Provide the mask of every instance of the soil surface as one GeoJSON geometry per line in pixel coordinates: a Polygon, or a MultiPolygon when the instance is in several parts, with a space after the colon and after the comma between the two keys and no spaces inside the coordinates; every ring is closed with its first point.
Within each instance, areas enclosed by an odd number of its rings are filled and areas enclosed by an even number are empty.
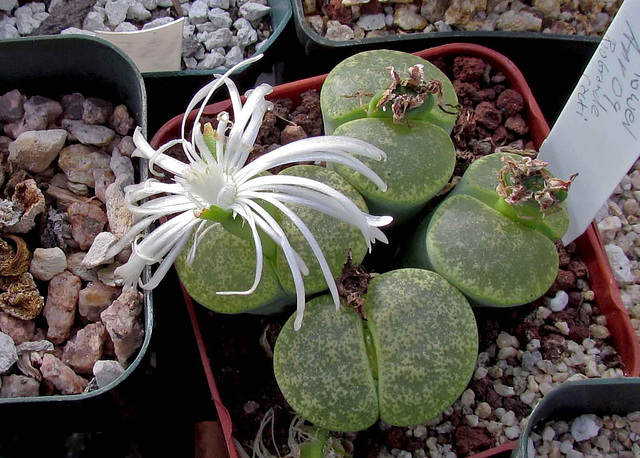
{"type": "MultiPolygon", "coordinates": [[[[604,320],[587,285],[588,273],[573,244],[564,248],[558,245],[560,264],[558,277],[546,296],[524,306],[506,309],[474,309],[478,326],[480,343],[477,369],[464,394],[449,410],[427,424],[411,428],[392,427],[380,422],[363,432],[337,435],[358,457],[447,455],[465,456],[517,438],[526,418],[537,401],[551,389],[568,379],[621,375],[621,361],[614,348],[604,320]],[[560,290],[569,296],[561,309],[551,303],[560,290]]],[[[272,349],[278,334],[289,314],[270,316],[225,316],[197,307],[197,315],[221,396],[233,419],[234,435],[250,455],[256,433],[266,412],[273,408],[276,421],[266,427],[263,442],[273,455],[277,455],[273,441],[281,455],[288,453],[287,442],[289,426],[296,415],[279,392],[272,369],[272,349]]],[[[434,61],[453,80],[460,102],[461,115],[452,135],[458,152],[458,162],[452,184],[472,161],[501,147],[532,148],[527,127],[522,116],[523,103],[522,96],[507,86],[504,76],[479,59],[460,57],[434,61]]],[[[292,110],[291,100],[276,101],[275,113],[265,117],[255,154],[270,150],[289,139],[284,131],[296,126],[299,137],[321,134],[322,123],[316,93],[311,91],[304,96],[302,106],[292,110]]],[[[401,234],[390,233],[390,246],[377,250],[365,260],[364,267],[371,272],[394,270],[400,249],[392,240],[402,240],[401,234]]]]}
{"type": "Polygon", "coordinates": [[[312,31],[331,40],[343,41],[421,33],[430,35],[434,32],[469,31],[541,32],[549,34],[602,36],[622,3],[622,0],[591,1],[541,0],[497,0],[488,2],[480,0],[417,0],[393,3],[375,0],[349,0],[302,0],[305,18],[312,31]]]}

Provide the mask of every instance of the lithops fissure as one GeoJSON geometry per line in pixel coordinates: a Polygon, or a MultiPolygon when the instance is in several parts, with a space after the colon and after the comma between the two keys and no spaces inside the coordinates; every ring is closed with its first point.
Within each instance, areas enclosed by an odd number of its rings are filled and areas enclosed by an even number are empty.
{"type": "Polygon", "coordinates": [[[465,297],[437,273],[419,269],[402,269],[379,275],[372,280],[364,299],[364,322],[353,309],[343,306],[337,311],[328,295],[309,301],[305,325],[298,331],[293,330],[293,318],[287,322],[277,340],[274,356],[274,372],[283,395],[298,414],[320,427],[338,431],[357,431],[367,428],[379,419],[396,426],[414,425],[426,422],[446,410],[465,389],[475,366],[478,348],[478,335],[474,315],[465,297]]]}

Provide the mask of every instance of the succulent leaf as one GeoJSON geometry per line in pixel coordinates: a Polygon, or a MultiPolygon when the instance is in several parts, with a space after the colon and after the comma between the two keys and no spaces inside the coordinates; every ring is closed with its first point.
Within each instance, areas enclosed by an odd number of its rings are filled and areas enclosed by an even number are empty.
{"type": "MultiPolygon", "coordinates": [[[[362,261],[367,251],[367,246],[359,230],[355,227],[326,214],[300,205],[286,204],[289,208],[295,212],[310,229],[318,242],[328,263],[334,278],[339,276],[342,268],[347,260],[348,252],[352,252],[354,262],[358,264],[362,261]]],[[[309,268],[310,272],[304,279],[307,295],[327,290],[327,283],[322,273],[317,259],[304,236],[286,216],[280,215],[281,226],[293,247],[309,268]]],[[[288,168],[279,173],[283,175],[298,176],[312,179],[328,185],[348,197],[364,212],[368,212],[367,205],[359,192],[337,173],[322,167],[310,165],[301,165],[288,168]]],[[[283,251],[278,248],[276,266],[276,272],[282,286],[286,291],[293,293],[295,289],[293,279],[285,260],[283,251]]]]}
{"type": "Polygon", "coordinates": [[[423,223],[415,238],[416,242],[412,247],[414,261],[408,265],[428,266],[443,276],[467,296],[480,305],[503,307],[525,304],[543,295],[553,283],[558,271],[558,256],[554,243],[543,235],[512,220],[473,197],[460,194],[448,198],[435,210],[428,223],[423,223]]]}
{"type": "Polygon", "coordinates": [[[465,389],[474,370],[478,351],[478,333],[474,315],[465,297],[445,279],[436,273],[420,269],[403,269],[386,273],[374,278],[365,297],[364,313],[372,333],[377,355],[378,389],[381,419],[387,423],[396,426],[407,426],[423,423],[437,416],[450,407],[465,389]]]}
{"type": "Polygon", "coordinates": [[[362,321],[354,309],[341,307],[337,312],[330,296],[324,295],[307,302],[304,325],[299,331],[294,331],[294,317],[289,318],[277,340],[274,352],[274,370],[277,382],[285,398],[300,416],[323,428],[338,431],[357,431],[365,429],[378,419],[378,402],[375,383],[370,370],[365,345],[362,321]]]}
{"type": "Polygon", "coordinates": [[[365,177],[345,167],[339,165],[334,168],[363,195],[372,213],[393,215],[395,221],[403,221],[414,215],[447,184],[455,167],[455,148],[449,136],[443,129],[428,122],[412,121],[412,127],[401,124],[394,124],[391,119],[382,119],[368,118],[353,121],[343,124],[336,129],[335,133],[367,141],[388,153],[387,160],[379,162],[365,160],[364,162],[386,181],[388,189],[384,192],[371,185],[365,177]]]}
{"type": "Polygon", "coordinates": [[[296,332],[293,328],[293,317],[287,322],[277,340],[274,355],[274,372],[283,395],[298,414],[320,427],[340,431],[354,431],[367,428],[379,418],[393,425],[402,426],[424,423],[447,409],[464,390],[474,369],[478,351],[478,337],[474,314],[465,297],[438,274],[420,269],[404,269],[386,273],[374,278],[365,297],[365,324],[353,308],[343,306],[336,312],[329,296],[321,296],[308,303],[304,327],[296,332]]]}
{"type": "Polygon", "coordinates": [[[197,302],[210,309],[222,313],[239,313],[272,307],[281,309],[283,305],[291,305],[294,301],[291,296],[284,293],[279,283],[272,263],[265,258],[262,271],[262,277],[257,290],[248,296],[217,295],[216,291],[241,291],[249,289],[252,285],[255,271],[255,247],[252,241],[235,236],[219,225],[213,228],[201,239],[192,264],[188,266],[187,257],[194,240],[193,236],[175,263],[178,274],[187,291],[197,302]]]}

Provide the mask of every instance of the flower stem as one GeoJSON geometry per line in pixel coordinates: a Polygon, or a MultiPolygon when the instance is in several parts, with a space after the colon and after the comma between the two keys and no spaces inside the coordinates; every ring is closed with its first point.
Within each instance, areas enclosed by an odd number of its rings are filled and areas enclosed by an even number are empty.
{"type": "MultiPolygon", "coordinates": [[[[253,243],[253,237],[249,225],[244,223],[244,218],[232,218],[232,210],[225,210],[219,207],[213,205],[208,209],[204,210],[200,213],[199,218],[219,223],[230,233],[242,239],[253,243]]],[[[275,260],[276,256],[276,243],[269,237],[260,230],[259,231],[263,249],[263,254],[271,260],[275,260]]]]}

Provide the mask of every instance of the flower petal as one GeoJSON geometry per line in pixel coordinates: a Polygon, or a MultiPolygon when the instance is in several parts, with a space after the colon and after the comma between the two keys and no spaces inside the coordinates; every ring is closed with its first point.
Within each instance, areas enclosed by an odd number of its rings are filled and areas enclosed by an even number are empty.
{"type": "MultiPolygon", "coordinates": [[[[254,160],[234,176],[238,186],[248,179],[260,173],[277,166],[301,162],[310,162],[315,161],[340,164],[355,170],[366,177],[384,191],[387,187],[386,183],[374,172],[366,165],[348,153],[340,151],[331,152],[327,151],[310,150],[305,151],[302,149],[298,151],[296,149],[286,154],[278,154],[279,148],[254,160]]],[[[292,144],[299,143],[294,141],[292,144]]]]}
{"type": "Polygon", "coordinates": [[[264,96],[272,91],[272,87],[266,84],[261,84],[259,87],[248,93],[247,99],[241,111],[234,113],[235,117],[234,124],[227,139],[227,149],[225,153],[225,169],[230,170],[236,169],[243,166],[250,153],[264,115],[271,103],[265,100],[264,96]],[[251,130],[247,135],[247,143],[244,142],[245,138],[244,134],[247,124],[251,121],[251,130]]]}
{"type": "Polygon", "coordinates": [[[318,262],[337,309],[340,305],[340,301],[336,283],[330,268],[320,246],[312,233],[307,226],[298,215],[273,196],[264,195],[260,198],[270,203],[280,210],[284,215],[288,217],[303,235],[311,248],[318,262]]]}
{"type": "Polygon", "coordinates": [[[256,270],[253,285],[247,290],[242,292],[238,291],[217,292],[216,295],[250,295],[256,290],[260,282],[263,268],[263,254],[262,243],[259,235],[254,217],[251,211],[245,211],[245,209],[241,209],[238,213],[249,225],[251,229],[256,253],[256,270]]]}
{"type": "Polygon", "coordinates": [[[145,290],[151,290],[158,286],[186,245],[191,236],[191,231],[185,231],[177,242],[155,271],[152,276],[146,284],[141,285],[141,288],[145,290]]]}
{"type": "Polygon", "coordinates": [[[185,140],[186,123],[190,112],[201,102],[203,102],[198,112],[194,122],[198,123],[204,109],[210,98],[221,85],[226,83],[228,77],[240,69],[259,60],[263,57],[263,54],[259,54],[251,57],[239,63],[231,68],[223,75],[200,89],[190,101],[186,110],[186,114],[183,119],[181,130],[181,136],[185,140]]]}
{"type": "MultiPolygon", "coordinates": [[[[301,258],[290,244],[282,229],[274,218],[263,208],[255,202],[246,199],[246,204],[259,214],[269,225],[273,229],[280,235],[280,239],[276,242],[281,248],[291,271],[296,292],[297,309],[296,314],[296,318],[294,321],[294,329],[298,330],[301,326],[303,318],[306,298],[303,277],[303,266],[300,265],[301,258]]],[[[262,227],[261,221],[257,220],[258,224],[262,227]]],[[[308,271],[305,264],[304,268],[308,271]]]]}
{"type": "Polygon", "coordinates": [[[133,152],[132,156],[137,157],[142,157],[148,160],[154,159],[155,164],[156,164],[163,169],[177,176],[182,176],[188,166],[180,161],[164,154],[161,153],[172,146],[183,142],[180,140],[174,140],[164,145],[156,151],[151,147],[142,134],[140,127],[137,127],[134,132],[133,139],[137,149],[133,152]]]}

